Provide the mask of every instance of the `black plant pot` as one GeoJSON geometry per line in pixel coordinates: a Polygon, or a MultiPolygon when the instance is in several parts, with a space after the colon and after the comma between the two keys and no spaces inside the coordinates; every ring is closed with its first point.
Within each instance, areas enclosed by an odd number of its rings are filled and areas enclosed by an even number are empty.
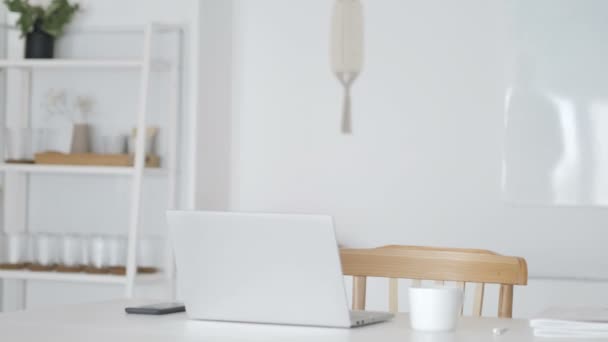
{"type": "Polygon", "coordinates": [[[54,48],[54,37],[41,29],[38,23],[34,26],[34,30],[26,35],[26,39],[25,58],[53,58],[54,48]]]}

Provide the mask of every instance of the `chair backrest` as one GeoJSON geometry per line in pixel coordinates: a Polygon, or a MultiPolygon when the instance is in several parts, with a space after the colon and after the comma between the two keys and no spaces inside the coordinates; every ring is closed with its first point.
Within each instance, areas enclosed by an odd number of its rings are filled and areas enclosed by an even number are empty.
{"type": "Polygon", "coordinates": [[[360,310],[365,310],[366,282],[368,276],[389,278],[389,311],[398,312],[398,279],[412,279],[412,286],[419,286],[421,280],[431,280],[440,285],[447,281],[456,282],[464,291],[466,283],[476,283],[473,308],[473,316],[481,316],[485,284],[500,284],[500,289],[498,311],[498,317],[512,318],[513,292],[513,285],[527,285],[527,265],[525,259],[519,257],[503,256],[487,250],[390,245],[377,248],[367,249],[340,249],[343,274],[353,276],[353,309],[360,310]]]}

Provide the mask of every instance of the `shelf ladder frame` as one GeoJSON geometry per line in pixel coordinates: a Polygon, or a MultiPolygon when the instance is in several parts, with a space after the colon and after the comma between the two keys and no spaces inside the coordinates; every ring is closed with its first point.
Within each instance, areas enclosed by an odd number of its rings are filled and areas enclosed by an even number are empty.
{"type": "MultiPolygon", "coordinates": [[[[89,277],[85,274],[67,278],[63,275],[53,276],[38,273],[34,275],[29,272],[6,272],[5,278],[17,280],[7,280],[0,282],[0,312],[3,308],[11,310],[25,308],[27,301],[27,292],[24,284],[27,279],[50,280],[62,281],[68,279],[84,283],[102,283],[124,284],[124,297],[129,298],[134,297],[137,278],[137,260],[138,238],[141,224],[142,194],[145,171],[145,150],[146,122],[148,110],[148,96],[150,88],[150,76],[155,62],[152,58],[153,33],[171,30],[177,33],[177,46],[179,50],[175,62],[168,67],[170,89],[167,120],[167,140],[168,144],[166,162],[168,195],[166,208],[173,209],[177,207],[178,136],[177,132],[181,99],[181,67],[183,31],[181,27],[155,23],[148,23],[142,32],[143,36],[142,60],[139,78],[139,90],[136,117],[137,135],[135,145],[134,169],[124,175],[131,177],[131,189],[129,219],[127,234],[127,259],[125,276],[116,276],[116,280],[105,277],[89,277]],[[8,292],[14,294],[12,300],[7,303],[5,294],[8,292]]],[[[19,227],[18,231],[28,232],[27,198],[29,182],[27,168],[22,172],[17,169],[7,168],[4,173],[4,231],[9,226],[19,227]],[[18,198],[11,197],[9,206],[9,196],[14,196],[18,193],[18,198]]],[[[22,127],[29,127],[31,118],[31,78],[32,68],[16,68],[11,80],[21,83],[19,110],[15,111],[22,114],[12,118],[12,125],[17,124],[22,127]]],[[[175,295],[173,259],[168,239],[166,239],[166,255],[162,277],[142,277],[155,279],[162,278],[168,288],[168,297],[173,299],[175,295]]],[[[8,88],[4,91],[6,98],[6,108],[0,124],[6,128],[7,114],[16,103],[8,104],[8,88]]],[[[7,70],[5,82],[8,82],[9,74],[7,70]]]]}

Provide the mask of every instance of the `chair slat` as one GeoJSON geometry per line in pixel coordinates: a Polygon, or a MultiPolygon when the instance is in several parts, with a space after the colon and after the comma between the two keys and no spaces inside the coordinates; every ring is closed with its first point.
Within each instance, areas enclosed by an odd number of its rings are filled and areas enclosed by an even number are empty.
{"type": "Polygon", "coordinates": [[[473,307],[472,316],[479,317],[482,315],[483,302],[484,298],[484,284],[479,282],[476,286],[474,297],[474,302],[473,307]]]}
{"type": "Polygon", "coordinates": [[[396,278],[390,278],[389,281],[389,311],[393,313],[397,313],[398,311],[398,279],[396,278]]]}
{"type": "Polygon", "coordinates": [[[456,286],[462,290],[463,298],[463,302],[461,306],[461,308],[460,315],[462,316],[464,312],[464,300],[465,296],[466,284],[465,282],[456,282],[456,286]]]}

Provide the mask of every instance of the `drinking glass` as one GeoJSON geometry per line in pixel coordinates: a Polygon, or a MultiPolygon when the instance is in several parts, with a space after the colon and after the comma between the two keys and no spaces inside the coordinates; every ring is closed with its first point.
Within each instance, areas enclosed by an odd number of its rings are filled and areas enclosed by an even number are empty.
{"type": "Polygon", "coordinates": [[[124,267],[126,263],[126,248],[127,250],[126,238],[121,236],[108,236],[107,239],[108,251],[108,255],[109,259],[108,262],[110,267],[124,267]]]}
{"type": "Polygon", "coordinates": [[[7,233],[4,237],[4,259],[5,259],[4,263],[8,265],[24,267],[28,261],[28,248],[29,242],[28,235],[23,233],[7,233]]]}
{"type": "Polygon", "coordinates": [[[48,267],[52,267],[57,263],[58,257],[58,249],[57,236],[55,235],[44,233],[39,233],[34,235],[34,245],[33,256],[34,258],[33,263],[38,266],[48,267]]]}
{"type": "Polygon", "coordinates": [[[81,241],[80,247],[81,251],[81,264],[85,266],[91,265],[90,258],[89,241],[90,237],[83,235],[78,235],[81,241]]]}
{"type": "Polygon", "coordinates": [[[74,268],[79,267],[84,264],[83,256],[82,239],[79,235],[71,234],[67,234],[62,237],[61,243],[60,260],[59,260],[61,265],[68,268],[74,268]]]}
{"type": "Polygon", "coordinates": [[[124,154],[125,150],[127,138],[123,135],[113,135],[109,136],[102,136],[103,153],[108,154],[124,154]]]}
{"type": "Polygon", "coordinates": [[[163,249],[162,242],[163,240],[161,238],[153,236],[145,236],[140,239],[139,244],[137,250],[137,259],[138,271],[141,273],[153,273],[157,271],[161,263],[162,253],[163,249]]]}
{"type": "Polygon", "coordinates": [[[33,160],[32,137],[32,130],[28,128],[6,128],[6,160],[13,161],[18,161],[33,160]]]}
{"type": "Polygon", "coordinates": [[[5,234],[0,234],[0,266],[5,265],[7,262],[7,255],[6,238],[5,234]]]}
{"type": "Polygon", "coordinates": [[[104,236],[98,235],[94,235],[89,238],[88,245],[88,265],[92,268],[98,271],[106,269],[109,265],[109,257],[108,253],[107,240],[104,236]]]}
{"type": "MultiPolygon", "coordinates": [[[[155,136],[151,136],[147,135],[145,138],[145,155],[149,155],[153,154],[152,151],[153,145],[155,140],[155,136]]],[[[129,136],[127,145],[128,147],[128,153],[131,155],[135,154],[136,144],[136,136],[129,136]]]]}

